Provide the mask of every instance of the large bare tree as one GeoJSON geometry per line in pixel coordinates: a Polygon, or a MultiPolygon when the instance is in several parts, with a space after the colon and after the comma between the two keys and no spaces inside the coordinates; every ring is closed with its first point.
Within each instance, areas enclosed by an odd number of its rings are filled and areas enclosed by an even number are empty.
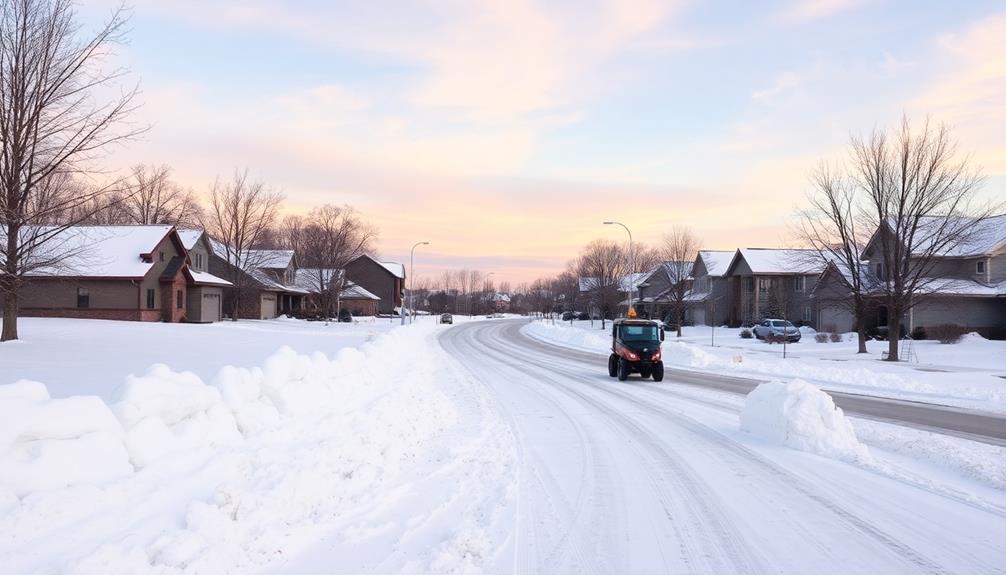
{"type": "Polygon", "coordinates": [[[232,284],[229,300],[232,320],[238,320],[243,296],[253,284],[252,274],[262,265],[264,256],[258,248],[275,221],[283,198],[282,194],[269,188],[263,182],[250,180],[247,172],[236,171],[231,181],[223,184],[218,178],[210,188],[209,205],[203,216],[203,227],[217,243],[215,247],[227,262],[227,278],[232,284]]]}
{"type": "Polygon", "coordinates": [[[83,33],[70,0],[0,0],[0,266],[0,289],[4,303],[3,326],[0,341],[16,340],[20,291],[31,272],[67,256],[60,253],[58,237],[65,229],[86,219],[98,199],[118,187],[118,182],[90,185],[69,193],[66,186],[76,178],[98,173],[97,160],[108,146],[132,138],[145,129],[125,122],[135,107],[136,87],[122,86],[126,70],[105,68],[111,48],[123,39],[127,18],[123,9],[117,9],[94,33],[83,33]]]}
{"type": "Polygon", "coordinates": [[[376,229],[365,223],[352,207],[327,204],[313,209],[306,217],[290,216],[284,220],[282,237],[285,245],[296,252],[301,266],[310,269],[310,288],[319,294],[319,305],[325,313],[339,313],[341,304],[340,296],[344,283],[344,276],[342,272],[347,264],[359,256],[372,251],[377,235],[376,229]]]}
{"type": "Polygon", "coordinates": [[[129,185],[132,191],[122,203],[122,208],[129,223],[142,224],[169,224],[184,228],[195,227],[200,223],[201,207],[193,191],[184,189],[171,179],[171,168],[165,165],[159,166],[138,165],[133,167],[129,185]]]}
{"type": "Polygon", "coordinates": [[[620,244],[610,240],[600,239],[593,241],[583,248],[576,262],[575,268],[580,279],[582,289],[586,291],[593,305],[600,310],[603,330],[606,326],[606,315],[614,309],[617,304],[624,277],[630,267],[626,251],[620,244]]]}
{"type": "Polygon", "coordinates": [[[801,243],[810,247],[808,253],[814,261],[809,263],[825,270],[825,277],[832,277],[837,290],[830,287],[821,290],[819,301],[834,308],[845,309],[853,316],[858,338],[858,353],[867,353],[866,340],[866,318],[869,308],[868,290],[870,285],[863,251],[875,227],[871,228],[872,218],[866,217],[859,202],[860,192],[849,177],[823,164],[812,176],[813,191],[808,196],[810,207],[801,211],[797,235],[801,243]]]}
{"type": "Polygon", "coordinates": [[[664,235],[660,253],[670,284],[668,295],[671,309],[677,328],[677,337],[682,337],[682,326],[684,319],[688,296],[691,290],[692,267],[699,249],[699,241],[689,228],[682,226],[674,226],[669,233],[664,235]]]}
{"type": "Polygon", "coordinates": [[[826,171],[816,176],[817,200],[803,219],[806,239],[824,257],[833,259],[853,294],[858,290],[868,299],[875,300],[887,309],[888,361],[899,361],[899,336],[902,316],[942,287],[947,274],[937,265],[943,256],[971,243],[982,230],[981,223],[1003,206],[982,199],[979,194],[984,178],[968,156],[959,154],[957,142],[946,124],[933,125],[928,119],[915,126],[905,117],[893,131],[874,130],[869,136],[852,138],[850,161],[845,170],[837,173],[826,171]],[[866,259],[874,263],[874,269],[863,268],[866,259]]]}

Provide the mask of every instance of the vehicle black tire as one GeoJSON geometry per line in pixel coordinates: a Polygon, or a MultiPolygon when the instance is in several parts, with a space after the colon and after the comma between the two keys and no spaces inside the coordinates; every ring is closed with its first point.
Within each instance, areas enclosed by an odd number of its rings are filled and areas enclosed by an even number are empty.
{"type": "Polygon", "coordinates": [[[608,361],[608,373],[610,377],[616,377],[618,374],[618,361],[619,359],[617,355],[611,354],[608,361]]]}
{"type": "Polygon", "coordinates": [[[625,359],[619,359],[618,363],[618,367],[617,376],[619,381],[627,381],[630,371],[630,367],[628,363],[625,359]]]}
{"type": "Polygon", "coordinates": [[[653,368],[649,369],[642,369],[640,370],[640,374],[643,379],[646,379],[651,377],[652,369],[653,368]]]}
{"type": "Polygon", "coordinates": [[[664,374],[664,367],[662,362],[661,362],[654,365],[651,374],[654,382],[659,382],[663,380],[664,374]]]}

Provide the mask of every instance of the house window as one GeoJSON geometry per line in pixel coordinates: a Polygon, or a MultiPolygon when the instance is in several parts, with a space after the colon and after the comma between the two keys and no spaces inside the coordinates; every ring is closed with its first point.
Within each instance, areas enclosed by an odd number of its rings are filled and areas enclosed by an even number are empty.
{"type": "Polygon", "coordinates": [[[986,263],[984,260],[980,260],[976,262],[976,274],[984,275],[986,272],[986,263]]]}
{"type": "Polygon", "coordinates": [[[754,291],[754,278],[752,277],[748,277],[744,278],[745,287],[745,291],[750,292],[754,291]]]}
{"type": "Polygon", "coordinates": [[[147,309],[155,309],[155,289],[148,289],[146,293],[146,305],[147,309]]]}
{"type": "Polygon", "coordinates": [[[881,280],[885,280],[884,267],[882,262],[875,263],[875,274],[877,278],[881,280]]]}
{"type": "Polygon", "coordinates": [[[810,322],[812,318],[812,310],[810,306],[805,306],[804,309],[803,316],[803,320],[806,322],[810,322]]]}
{"type": "Polygon", "coordinates": [[[202,254],[196,252],[195,257],[195,268],[198,270],[202,270],[202,254]]]}
{"type": "Polygon", "coordinates": [[[793,276],[793,291],[797,292],[801,292],[805,291],[805,284],[806,276],[793,276]]]}
{"type": "Polygon", "coordinates": [[[180,290],[176,290],[176,309],[184,309],[184,292],[180,290]]]}
{"type": "Polygon", "coordinates": [[[77,308],[90,308],[89,290],[85,288],[77,288],[77,308]]]}
{"type": "Polygon", "coordinates": [[[767,293],[769,289],[770,283],[769,278],[758,278],[758,291],[761,293],[767,293]]]}

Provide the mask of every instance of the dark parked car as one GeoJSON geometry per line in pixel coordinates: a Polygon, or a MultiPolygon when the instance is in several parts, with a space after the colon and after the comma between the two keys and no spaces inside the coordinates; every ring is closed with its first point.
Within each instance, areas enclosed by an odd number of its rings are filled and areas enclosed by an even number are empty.
{"type": "Polygon", "coordinates": [[[572,321],[576,316],[573,312],[567,311],[562,313],[561,317],[562,321],[572,321]]]}
{"type": "Polygon", "coordinates": [[[344,322],[348,323],[353,321],[352,313],[347,309],[343,308],[339,310],[338,319],[339,322],[344,322]]]}
{"type": "Polygon", "coordinates": [[[585,312],[579,312],[581,313],[577,314],[577,319],[582,321],[586,321],[591,319],[589,314],[585,312]]]}
{"type": "Polygon", "coordinates": [[[451,314],[449,313],[444,313],[440,316],[439,321],[439,323],[444,324],[453,324],[453,318],[451,314]]]}
{"type": "Polygon", "coordinates": [[[790,322],[785,320],[777,319],[767,319],[754,326],[753,333],[757,339],[776,338],[784,338],[791,342],[796,342],[800,341],[802,335],[799,329],[790,322]]]}

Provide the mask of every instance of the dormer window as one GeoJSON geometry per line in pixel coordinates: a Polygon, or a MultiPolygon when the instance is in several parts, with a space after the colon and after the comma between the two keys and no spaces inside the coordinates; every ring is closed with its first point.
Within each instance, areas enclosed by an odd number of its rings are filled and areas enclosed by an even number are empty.
{"type": "Polygon", "coordinates": [[[884,273],[884,267],[882,262],[875,263],[875,274],[878,279],[882,280],[886,280],[884,273]]]}
{"type": "Polygon", "coordinates": [[[976,274],[983,275],[986,273],[986,263],[983,259],[976,262],[976,274]]]}

